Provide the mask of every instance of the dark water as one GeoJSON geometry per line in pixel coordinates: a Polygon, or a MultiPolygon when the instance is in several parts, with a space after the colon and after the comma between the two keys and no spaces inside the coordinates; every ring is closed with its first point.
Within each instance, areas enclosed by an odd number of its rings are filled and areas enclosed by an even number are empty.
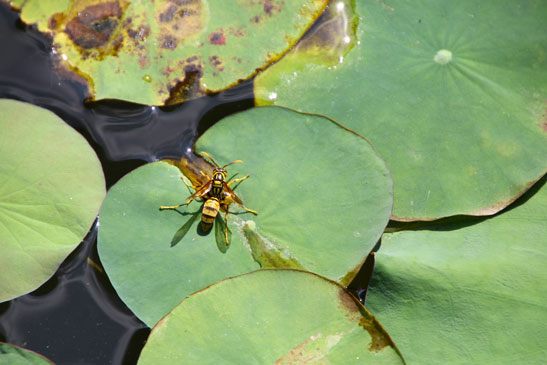
{"type": "Polygon", "coordinates": [[[87,259],[98,261],[96,249],[96,229],[93,229],[73,253],[69,256],[50,280],[32,293],[5,303],[0,304],[0,340],[33,350],[60,364],[106,364],[135,363],[141,348],[149,333],[149,329],[136,318],[132,314],[118,298],[105,275],[93,266],[87,264],[87,259]]]}
{"type": "MultiPolygon", "coordinates": [[[[23,101],[49,109],[82,134],[95,150],[102,164],[108,188],[124,175],[144,163],[164,158],[178,158],[189,153],[196,138],[217,121],[230,114],[253,107],[252,80],[224,92],[184,103],[176,107],[160,108],[117,101],[84,102],[85,89],[76,82],[60,78],[53,70],[51,56],[51,41],[32,27],[22,24],[18,19],[18,14],[0,2],[0,97],[23,101]]],[[[130,312],[116,294],[101,267],[96,248],[97,229],[95,224],[85,239],[65,261],[49,281],[32,293],[0,304],[0,341],[11,343],[40,353],[58,364],[135,364],[150,330],[130,312]]],[[[371,276],[375,258],[371,256],[350,288],[358,296],[362,299],[371,276]]]]}

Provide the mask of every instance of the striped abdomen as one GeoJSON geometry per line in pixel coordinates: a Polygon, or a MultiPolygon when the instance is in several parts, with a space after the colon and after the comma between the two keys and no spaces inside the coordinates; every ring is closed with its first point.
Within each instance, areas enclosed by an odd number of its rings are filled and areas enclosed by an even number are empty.
{"type": "Polygon", "coordinates": [[[207,200],[206,201],[203,208],[201,220],[202,220],[202,227],[203,231],[208,231],[211,227],[218,213],[220,207],[219,200],[214,197],[207,200]]]}

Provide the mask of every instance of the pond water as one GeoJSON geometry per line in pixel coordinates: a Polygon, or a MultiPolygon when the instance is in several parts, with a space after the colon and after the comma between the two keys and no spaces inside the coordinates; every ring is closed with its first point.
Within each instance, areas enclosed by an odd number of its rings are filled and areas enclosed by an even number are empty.
{"type": "MultiPolygon", "coordinates": [[[[0,60],[0,98],[16,99],[49,109],[82,134],[95,150],[101,161],[108,188],[131,170],[148,162],[166,158],[178,158],[189,153],[196,138],[217,121],[230,114],[253,107],[252,80],[226,91],[168,108],[159,108],[116,101],[84,102],[85,88],[76,82],[61,78],[54,72],[51,55],[51,41],[35,29],[20,23],[17,12],[0,2],[0,46],[3,54],[0,60]]],[[[69,256],[50,280],[34,292],[5,303],[0,303],[0,340],[33,350],[60,364],[108,364],[135,363],[150,330],[130,312],[117,296],[102,269],[96,247],[97,223],[74,252],[69,256]]],[[[357,279],[360,284],[351,284],[351,289],[357,294],[363,293],[372,272],[373,257],[357,279]]],[[[51,141],[35,141],[40,144],[51,141]]]]}

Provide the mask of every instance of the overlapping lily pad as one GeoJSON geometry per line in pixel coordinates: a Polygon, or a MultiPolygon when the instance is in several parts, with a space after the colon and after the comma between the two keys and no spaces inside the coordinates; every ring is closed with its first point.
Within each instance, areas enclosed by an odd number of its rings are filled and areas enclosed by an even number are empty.
{"type": "Polygon", "coordinates": [[[86,78],[90,86],[90,91],[96,99],[113,98],[147,104],[177,103],[210,92],[220,91],[250,77],[259,69],[265,67],[277,59],[296,42],[321,13],[328,2],[327,0],[260,0],[256,1],[196,0],[189,1],[159,0],[153,1],[109,0],[53,1],[34,0],[26,1],[17,0],[10,3],[15,6],[22,7],[22,20],[29,23],[38,23],[39,29],[52,33],[54,37],[55,51],[65,67],[86,78]]]}
{"type": "Polygon", "coordinates": [[[251,174],[250,178],[240,183],[235,190],[246,206],[259,212],[256,216],[232,204],[228,227],[232,233],[229,248],[214,232],[220,227],[220,238],[224,232],[217,222],[211,232],[203,233],[198,225],[202,205],[196,201],[176,211],[160,211],[159,206],[183,203],[191,192],[180,179],[181,173],[177,168],[163,162],[152,163],[135,170],[117,183],[109,192],[101,211],[98,248],[101,260],[118,294],[138,317],[152,326],[187,295],[225,278],[254,270],[260,267],[298,267],[318,273],[347,285],[379,237],[388,221],[392,204],[392,182],[385,164],[367,141],[321,116],[306,115],[275,107],[254,109],[226,118],[207,131],[197,142],[196,150],[208,152],[221,166],[240,158],[245,162],[227,167],[229,178],[251,174]]]}
{"type": "MultiPolygon", "coordinates": [[[[518,197],[547,170],[547,122],[546,118],[547,82],[547,66],[545,56],[547,45],[547,1],[471,1],[431,0],[418,3],[398,0],[378,1],[354,1],[359,22],[356,34],[358,42],[348,53],[340,52],[338,64],[333,64],[330,56],[323,58],[315,45],[331,38],[323,37],[297,48],[255,79],[257,104],[275,104],[326,115],[366,136],[385,159],[393,174],[395,185],[394,220],[426,220],[458,214],[487,215],[497,212],[518,197]]],[[[331,11],[338,12],[343,25],[354,18],[349,1],[336,1],[331,4],[331,11]]],[[[342,34],[330,35],[337,45],[342,39],[353,45],[351,34],[346,34],[348,27],[341,27],[342,34]]]]}
{"type": "Polygon", "coordinates": [[[545,259],[547,255],[547,189],[543,178],[541,190],[522,205],[492,218],[470,226],[455,224],[438,226],[429,230],[407,231],[383,235],[381,250],[377,253],[376,266],[367,298],[367,308],[378,317],[399,347],[409,364],[469,363],[526,364],[544,362],[547,354],[545,346],[547,342],[547,297],[545,259]]]}
{"type": "Polygon", "coordinates": [[[188,297],[154,327],[139,359],[139,364],[169,364],[176,360],[182,363],[237,363],[242,364],[265,363],[360,363],[367,362],[397,364],[403,361],[395,346],[376,319],[339,285],[309,273],[290,270],[263,270],[223,281],[188,297]]]}
{"type": "Polygon", "coordinates": [[[0,302],[11,299],[34,290],[52,275],[63,260],[82,240],[96,216],[105,194],[105,184],[100,163],[94,152],[83,137],[52,113],[44,109],[17,101],[0,99],[0,153],[2,160],[0,167],[1,182],[0,189],[0,302]]]}
{"type": "Polygon", "coordinates": [[[0,365],[30,365],[34,364],[39,365],[49,365],[54,364],[42,356],[28,350],[12,345],[0,342],[0,365]]]}

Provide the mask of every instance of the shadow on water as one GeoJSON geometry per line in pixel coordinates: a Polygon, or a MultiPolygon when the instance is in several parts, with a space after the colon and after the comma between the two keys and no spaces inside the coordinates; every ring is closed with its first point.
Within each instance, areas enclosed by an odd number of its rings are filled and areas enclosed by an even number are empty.
{"type": "Polygon", "coordinates": [[[380,249],[381,245],[381,238],[380,238],[367,257],[356,275],[350,283],[347,288],[364,306],[366,303],[366,297],[368,288],[373,275],[375,263],[375,253],[380,249]]]}

